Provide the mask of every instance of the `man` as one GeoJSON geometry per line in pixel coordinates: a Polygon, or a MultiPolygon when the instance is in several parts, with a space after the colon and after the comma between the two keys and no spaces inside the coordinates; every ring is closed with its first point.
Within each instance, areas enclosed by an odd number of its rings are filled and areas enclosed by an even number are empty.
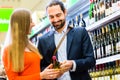
{"type": "MultiPolygon", "coordinates": [[[[89,36],[85,28],[81,27],[76,27],[78,28],[72,28],[67,34],[65,38],[57,51],[56,55],[58,59],[59,62],[61,63],[60,68],[65,70],[61,71],[60,77],[59,75],[57,79],[58,80],[91,80],[90,75],[89,77],[88,69],[89,69],[95,66],[95,60],[94,56],[93,49],[89,36]]],[[[68,28],[69,27],[66,20],[67,12],[62,2],[58,1],[54,0],[56,1],[52,1],[47,7],[46,10],[50,21],[55,30],[52,30],[46,34],[39,38],[38,44],[38,48],[40,52],[43,56],[43,60],[41,62],[41,69],[44,70],[51,62],[53,54],[55,49],[62,37],[64,35],[68,28]]]]}

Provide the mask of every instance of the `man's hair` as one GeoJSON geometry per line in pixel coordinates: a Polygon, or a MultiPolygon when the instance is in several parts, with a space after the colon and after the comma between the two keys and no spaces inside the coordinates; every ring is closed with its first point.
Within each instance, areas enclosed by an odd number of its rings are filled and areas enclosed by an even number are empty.
{"type": "Polygon", "coordinates": [[[46,9],[47,11],[47,8],[52,6],[59,5],[62,11],[65,12],[65,7],[63,3],[63,2],[57,0],[53,0],[47,5],[46,9]]]}

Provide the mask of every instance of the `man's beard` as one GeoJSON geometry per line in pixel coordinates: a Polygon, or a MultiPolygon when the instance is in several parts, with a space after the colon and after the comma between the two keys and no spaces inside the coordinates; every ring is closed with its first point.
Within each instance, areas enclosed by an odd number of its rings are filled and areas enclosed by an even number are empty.
{"type": "Polygon", "coordinates": [[[60,20],[56,22],[53,22],[52,25],[54,26],[55,30],[61,29],[65,24],[65,20],[60,20]],[[61,24],[57,25],[53,25],[58,22],[61,22],[61,24]]]}

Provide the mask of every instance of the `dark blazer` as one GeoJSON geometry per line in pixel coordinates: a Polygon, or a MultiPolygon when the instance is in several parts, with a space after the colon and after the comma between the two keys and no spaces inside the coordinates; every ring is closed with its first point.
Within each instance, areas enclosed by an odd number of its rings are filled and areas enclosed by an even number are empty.
{"type": "MultiPolygon", "coordinates": [[[[68,32],[67,37],[67,59],[70,60],[74,60],[76,64],[76,71],[72,72],[70,70],[70,75],[72,80],[91,80],[91,79],[89,75],[88,70],[89,69],[95,66],[95,61],[93,49],[90,39],[90,38],[85,28],[81,27],[76,27],[78,28],[73,28],[68,32]]],[[[54,31],[51,31],[49,32],[43,36],[39,38],[38,44],[38,48],[40,52],[43,56],[43,58],[41,62],[41,70],[42,70],[46,67],[51,63],[51,59],[54,51],[56,47],[55,45],[54,38],[54,31]]]]}

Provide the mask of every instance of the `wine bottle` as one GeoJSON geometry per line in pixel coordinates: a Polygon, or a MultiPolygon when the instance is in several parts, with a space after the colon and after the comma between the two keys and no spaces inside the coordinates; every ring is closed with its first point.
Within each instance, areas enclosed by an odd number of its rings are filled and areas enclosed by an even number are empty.
{"type": "Polygon", "coordinates": [[[99,58],[97,56],[97,46],[96,48],[97,44],[97,34],[96,30],[94,30],[93,35],[93,42],[94,54],[95,59],[99,58]]]}
{"type": "Polygon", "coordinates": [[[79,15],[75,16],[75,20],[76,26],[79,26],[79,20],[80,20],[78,16],[79,15]]]}
{"type": "Polygon", "coordinates": [[[76,27],[76,21],[73,17],[72,22],[73,26],[76,27]]]}
{"type": "Polygon", "coordinates": [[[99,4],[100,14],[100,19],[104,18],[102,17],[103,11],[102,4],[102,0],[99,4]]]}
{"type": "Polygon", "coordinates": [[[104,64],[105,68],[105,72],[104,70],[105,74],[105,80],[110,80],[109,71],[108,67],[109,69],[108,64],[109,63],[106,63],[104,64]]]}
{"type": "Polygon", "coordinates": [[[98,4],[98,0],[96,0],[95,3],[94,8],[95,20],[97,23],[98,19],[98,11],[99,13],[98,4]]]}
{"type": "Polygon", "coordinates": [[[104,78],[103,67],[101,63],[99,66],[99,80],[104,80],[104,78]]]}
{"type": "Polygon", "coordinates": [[[118,20],[117,23],[116,29],[117,39],[116,46],[116,50],[119,55],[120,51],[120,20],[118,20]]]}
{"type": "Polygon", "coordinates": [[[118,59],[116,62],[115,60],[115,68],[116,66],[115,70],[116,74],[115,76],[116,80],[119,80],[120,79],[119,75],[120,77],[119,68],[120,70],[119,61],[118,59]]]}
{"type": "Polygon", "coordinates": [[[105,17],[105,8],[104,1],[101,1],[100,4],[100,9],[101,14],[100,17],[101,15],[101,19],[105,17]]]}
{"type": "Polygon", "coordinates": [[[120,9],[120,0],[117,0],[117,5],[119,11],[120,9]]]}
{"type": "Polygon", "coordinates": [[[93,74],[93,70],[91,69],[88,70],[88,71],[90,75],[90,76],[93,80],[94,77],[93,74]]]}
{"type": "Polygon", "coordinates": [[[112,51],[113,49],[113,55],[117,54],[116,46],[117,40],[116,36],[117,38],[116,31],[116,23],[114,21],[112,25],[112,31],[113,39],[112,43],[113,47],[112,51]]]}
{"type": "Polygon", "coordinates": [[[106,44],[105,48],[106,46],[106,56],[110,56],[111,52],[111,48],[110,37],[110,31],[108,25],[105,27],[106,32],[105,30],[106,39],[105,37],[106,44]]]}
{"type": "Polygon", "coordinates": [[[100,20],[100,9],[99,0],[97,0],[97,5],[96,3],[97,9],[97,21],[100,20]]]}
{"type": "Polygon", "coordinates": [[[109,9],[108,0],[105,0],[105,16],[108,16],[109,14],[109,9]]]}
{"type": "MultiPolygon", "coordinates": [[[[95,1],[94,0],[90,0],[90,4],[89,13],[89,24],[93,24],[95,21],[94,13],[94,9],[95,1]]],[[[78,15],[78,24],[79,26],[80,17],[78,15]]]]}
{"type": "Polygon", "coordinates": [[[113,61],[111,62],[110,63],[111,70],[111,74],[110,77],[111,75],[111,80],[116,80],[115,77],[115,62],[113,61]]]}
{"type": "Polygon", "coordinates": [[[110,0],[108,0],[109,10],[109,15],[111,15],[113,13],[112,8],[112,1],[110,0]]]}
{"type": "Polygon", "coordinates": [[[97,8],[95,4],[94,6],[94,8],[93,13],[94,11],[94,16],[95,22],[99,21],[97,19],[97,8]]]}
{"type": "Polygon", "coordinates": [[[72,19],[70,20],[69,21],[68,25],[72,27],[75,27],[72,19]]]}
{"type": "Polygon", "coordinates": [[[90,0],[89,12],[89,19],[93,18],[92,17],[92,13],[93,5],[93,0],[90,0]]]}
{"type": "Polygon", "coordinates": [[[60,68],[60,64],[57,59],[56,56],[52,56],[52,61],[54,70],[55,69],[59,69],[60,68]]]}
{"type": "Polygon", "coordinates": [[[100,59],[101,58],[100,45],[100,39],[99,34],[99,30],[97,30],[97,41],[96,39],[97,43],[96,47],[97,49],[97,58],[100,59]]]}
{"type": "Polygon", "coordinates": [[[84,18],[83,20],[83,15],[82,14],[78,15],[80,16],[80,22],[79,23],[80,27],[86,27],[86,24],[84,18]]]}
{"type": "Polygon", "coordinates": [[[112,35],[113,37],[112,33],[112,29],[111,31],[112,24],[110,24],[112,23],[108,24],[107,28],[108,26],[108,50],[107,50],[110,57],[112,54],[112,53],[113,49],[112,51],[113,47],[112,42],[113,42],[113,38],[112,35]]]}
{"type": "Polygon", "coordinates": [[[99,29],[100,33],[100,48],[101,58],[105,56],[104,53],[104,48],[105,50],[104,46],[105,48],[104,44],[104,40],[102,32],[102,28],[99,29]]]}
{"type": "Polygon", "coordinates": [[[95,73],[95,77],[98,78],[99,76],[99,71],[98,73],[99,69],[99,65],[96,65],[95,73]]]}
{"type": "Polygon", "coordinates": [[[108,62],[108,70],[110,78],[110,80],[112,80],[113,71],[112,66],[112,62],[108,62]]]}
{"type": "Polygon", "coordinates": [[[105,37],[106,39],[105,32],[105,27],[102,27],[102,38],[101,36],[102,40],[102,44],[101,42],[103,50],[103,57],[106,57],[106,46],[105,48],[106,44],[105,37]]]}
{"type": "Polygon", "coordinates": [[[112,7],[113,13],[119,10],[119,9],[117,5],[117,0],[112,0],[112,7]]]}

